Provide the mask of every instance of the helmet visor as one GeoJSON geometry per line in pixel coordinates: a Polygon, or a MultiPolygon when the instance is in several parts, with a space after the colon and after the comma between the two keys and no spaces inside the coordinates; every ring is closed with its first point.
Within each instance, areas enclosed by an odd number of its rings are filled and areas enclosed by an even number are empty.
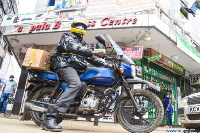
{"type": "Polygon", "coordinates": [[[76,29],[85,30],[85,27],[82,25],[78,25],[75,27],[76,29]]]}

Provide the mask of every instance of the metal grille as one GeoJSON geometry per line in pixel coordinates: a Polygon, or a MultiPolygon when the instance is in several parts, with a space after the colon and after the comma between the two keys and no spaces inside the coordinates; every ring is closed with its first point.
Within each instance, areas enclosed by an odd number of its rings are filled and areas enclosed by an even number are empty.
{"type": "Polygon", "coordinates": [[[184,108],[178,108],[178,115],[183,114],[184,114],[184,108]]]}
{"type": "Polygon", "coordinates": [[[188,105],[199,104],[200,104],[200,96],[194,96],[196,97],[188,98],[188,105]]]}
{"type": "Polygon", "coordinates": [[[184,115],[180,115],[178,116],[179,120],[185,120],[185,116],[184,115]]]}
{"type": "Polygon", "coordinates": [[[200,120],[200,114],[188,114],[187,116],[189,120],[200,120]]]}

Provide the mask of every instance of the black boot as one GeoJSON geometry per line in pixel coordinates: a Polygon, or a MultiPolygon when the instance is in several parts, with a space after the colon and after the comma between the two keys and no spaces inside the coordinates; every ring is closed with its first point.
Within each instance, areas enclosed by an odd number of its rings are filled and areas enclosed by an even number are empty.
{"type": "Polygon", "coordinates": [[[48,108],[47,113],[43,121],[43,125],[42,123],[43,129],[45,129],[47,131],[58,132],[62,131],[62,127],[60,125],[59,127],[56,121],[56,117],[58,113],[58,112],[54,107],[50,105],[48,108]]]}

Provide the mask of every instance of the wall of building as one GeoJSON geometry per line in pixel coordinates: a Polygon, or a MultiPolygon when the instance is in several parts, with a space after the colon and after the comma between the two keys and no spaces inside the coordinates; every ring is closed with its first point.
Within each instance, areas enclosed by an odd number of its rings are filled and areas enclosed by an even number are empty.
{"type": "MultiPolygon", "coordinates": [[[[0,70],[1,74],[6,78],[4,79],[8,79],[8,78],[11,74],[15,76],[15,80],[17,83],[20,75],[17,73],[21,70],[14,56],[10,55],[11,54],[7,51],[8,49],[8,44],[4,41],[3,36],[4,30],[5,32],[5,27],[0,27],[0,57],[3,58],[2,64],[0,66],[0,70]]],[[[6,14],[14,14],[18,13],[18,4],[19,4],[18,0],[0,0],[0,24],[2,23],[3,19],[6,14]]]]}

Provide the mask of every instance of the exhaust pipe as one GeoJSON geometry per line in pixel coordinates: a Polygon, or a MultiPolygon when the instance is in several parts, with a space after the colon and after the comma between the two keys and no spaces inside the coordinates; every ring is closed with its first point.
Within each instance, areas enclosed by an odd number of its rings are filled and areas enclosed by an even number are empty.
{"type": "Polygon", "coordinates": [[[27,109],[31,111],[34,111],[43,113],[47,112],[47,109],[43,107],[38,106],[27,102],[25,104],[25,109],[27,109]]]}

